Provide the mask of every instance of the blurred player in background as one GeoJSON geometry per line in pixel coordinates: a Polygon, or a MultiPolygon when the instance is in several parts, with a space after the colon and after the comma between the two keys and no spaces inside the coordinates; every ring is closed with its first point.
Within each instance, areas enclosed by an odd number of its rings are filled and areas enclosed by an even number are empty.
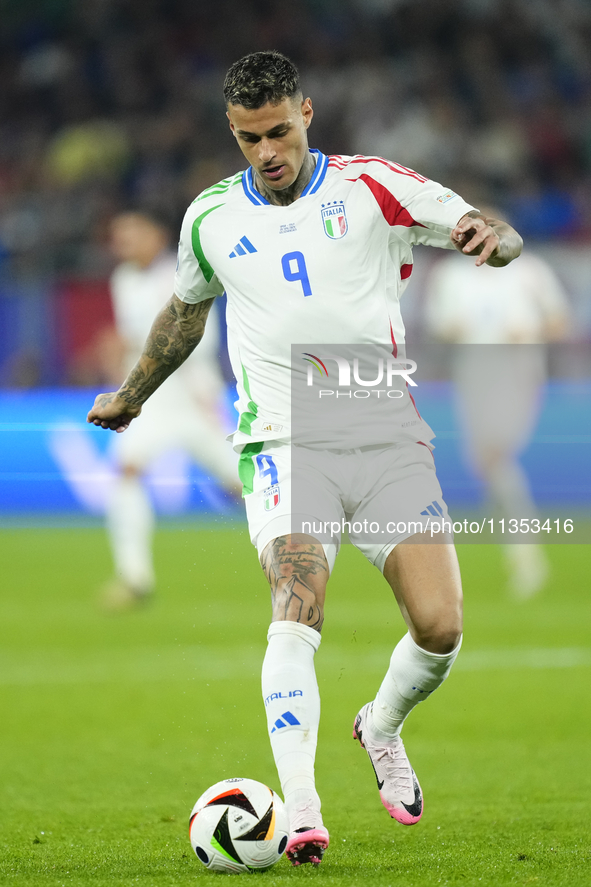
{"type": "MultiPolygon", "coordinates": [[[[221,411],[224,382],[219,361],[219,326],[216,315],[209,324],[200,347],[151,399],[142,412],[141,420],[123,436],[116,435],[113,451],[119,475],[107,508],[107,527],[115,568],[115,577],[105,590],[105,604],[116,609],[144,601],[153,591],[155,583],[152,549],[154,510],[142,477],[147,468],[166,451],[182,449],[233,493],[237,493],[236,460],[230,446],[226,443],[221,411]]],[[[154,318],[170,297],[173,286],[177,258],[170,248],[170,232],[166,224],[156,216],[143,212],[123,212],[111,222],[111,249],[120,262],[113,272],[110,284],[116,327],[121,340],[124,374],[137,363],[154,318]]]]}
{"type": "MultiPolygon", "coordinates": [[[[564,339],[568,326],[568,303],[563,288],[550,266],[538,256],[525,251],[518,262],[494,271],[488,267],[478,269],[453,255],[444,258],[435,265],[426,282],[426,324],[431,334],[440,341],[463,346],[454,349],[452,369],[466,461],[483,483],[495,518],[531,520],[537,516],[527,476],[518,459],[529,443],[537,422],[546,374],[546,344],[564,339]]],[[[542,547],[532,542],[536,537],[529,535],[528,542],[516,542],[503,546],[509,574],[509,589],[515,597],[526,599],[539,591],[547,580],[549,567],[542,547]]],[[[488,208],[485,212],[498,215],[495,210],[488,208]]]]}
{"type": "MultiPolygon", "coordinates": [[[[354,520],[370,505],[427,524],[429,514],[447,515],[428,444],[432,433],[415,410],[406,385],[394,405],[396,440],[381,421],[369,445],[350,444],[336,428],[335,451],[309,448],[306,458],[323,461],[322,470],[291,475],[291,343],[346,343],[380,348],[392,358],[405,341],[399,301],[412,269],[412,246],[418,243],[464,251],[464,260],[503,266],[521,253],[521,238],[509,225],[483,216],[456,194],[402,166],[374,157],[327,156],[308,147],[307,131],[313,116],[311,100],[303,96],[296,67],[279,52],[256,52],[236,62],[225,77],[224,94],[230,128],[250,168],[208,188],[189,207],[182,228],[174,296],[156,318],[141,357],[118,392],[98,395],[87,421],[118,432],[126,431],[150,396],[200,342],[213,299],[227,291],[229,351],[238,382],[240,419],[232,440],[240,455],[240,470],[251,536],[270,586],[273,610],[262,680],[269,735],[290,819],[291,834],[285,851],[294,865],[319,863],[329,842],[315,785],[314,765],[321,708],[313,658],[320,645],[326,587],[342,539],[337,531],[328,542],[292,528],[291,498],[297,486],[309,491],[305,517],[354,520]],[[350,484],[353,477],[363,478],[358,490],[350,484]],[[352,454],[358,462],[341,471],[352,454]]],[[[396,646],[376,698],[363,706],[354,719],[354,734],[371,759],[383,805],[394,819],[409,826],[419,821],[423,810],[422,792],[399,735],[407,714],[444,682],[459,652],[462,632],[462,593],[456,554],[448,534],[436,545],[403,523],[374,542],[351,538],[390,583],[409,630],[396,646]]],[[[366,590],[359,588],[360,607],[366,590]]]]}

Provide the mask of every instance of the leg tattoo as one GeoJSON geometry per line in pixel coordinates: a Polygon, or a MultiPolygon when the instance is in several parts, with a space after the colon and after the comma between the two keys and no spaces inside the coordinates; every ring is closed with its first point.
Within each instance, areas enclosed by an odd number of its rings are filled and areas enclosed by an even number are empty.
{"type": "Polygon", "coordinates": [[[292,541],[293,537],[283,536],[275,539],[265,549],[262,556],[262,565],[271,589],[273,609],[273,621],[290,621],[299,622],[320,631],[322,626],[325,589],[329,574],[327,561],[321,544],[308,541],[302,542],[292,541]]]}

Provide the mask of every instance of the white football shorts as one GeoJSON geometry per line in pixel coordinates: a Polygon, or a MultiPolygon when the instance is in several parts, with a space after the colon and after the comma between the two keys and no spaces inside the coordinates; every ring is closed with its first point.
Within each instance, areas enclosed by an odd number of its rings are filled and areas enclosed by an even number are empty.
{"type": "Polygon", "coordinates": [[[314,449],[277,441],[248,443],[240,455],[239,472],[242,483],[251,540],[261,555],[267,544],[276,537],[296,533],[311,535],[323,544],[331,572],[344,534],[382,572],[389,553],[401,541],[420,532],[428,533],[433,542],[443,541],[443,533],[451,533],[451,523],[436,474],[431,449],[427,445],[413,442],[364,447],[353,450],[314,449]]]}

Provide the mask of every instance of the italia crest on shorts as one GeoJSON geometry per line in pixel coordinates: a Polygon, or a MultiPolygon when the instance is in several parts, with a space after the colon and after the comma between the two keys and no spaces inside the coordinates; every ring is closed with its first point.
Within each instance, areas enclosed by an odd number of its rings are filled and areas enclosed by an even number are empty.
{"type": "Polygon", "coordinates": [[[264,507],[267,512],[275,508],[280,503],[280,489],[279,484],[276,484],[267,488],[263,491],[264,499],[264,507]]]}
{"type": "Polygon", "coordinates": [[[321,210],[323,224],[326,235],[332,239],[340,239],[347,233],[348,225],[344,204],[342,201],[337,203],[336,201],[333,203],[329,203],[323,206],[321,210]]]}

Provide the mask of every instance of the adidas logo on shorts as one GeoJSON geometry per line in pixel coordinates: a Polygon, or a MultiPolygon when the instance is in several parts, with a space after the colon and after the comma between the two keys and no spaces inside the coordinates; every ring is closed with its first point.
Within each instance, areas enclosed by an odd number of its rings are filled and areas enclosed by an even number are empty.
{"type": "Polygon", "coordinates": [[[420,514],[424,516],[444,517],[444,513],[442,507],[437,501],[433,500],[431,504],[423,511],[420,514]]]}

